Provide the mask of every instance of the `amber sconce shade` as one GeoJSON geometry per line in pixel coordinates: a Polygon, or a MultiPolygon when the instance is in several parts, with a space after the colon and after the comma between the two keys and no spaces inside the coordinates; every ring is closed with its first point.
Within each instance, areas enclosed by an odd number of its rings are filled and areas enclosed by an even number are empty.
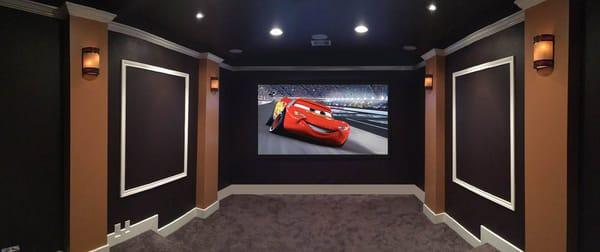
{"type": "Polygon", "coordinates": [[[86,47],[82,49],[82,74],[85,75],[98,76],[100,72],[100,50],[99,48],[91,47],[86,47]]]}
{"type": "Polygon", "coordinates": [[[550,34],[543,34],[534,37],[533,54],[533,62],[534,68],[538,71],[546,69],[550,69],[554,67],[554,48],[555,36],[550,34]]]}
{"type": "Polygon", "coordinates": [[[219,79],[220,78],[215,77],[211,77],[210,80],[210,87],[211,91],[218,91],[219,89],[219,84],[220,86],[219,79]]]}
{"type": "Polygon", "coordinates": [[[431,74],[426,74],[424,78],[424,87],[427,89],[432,89],[433,87],[433,75],[431,74]]]}

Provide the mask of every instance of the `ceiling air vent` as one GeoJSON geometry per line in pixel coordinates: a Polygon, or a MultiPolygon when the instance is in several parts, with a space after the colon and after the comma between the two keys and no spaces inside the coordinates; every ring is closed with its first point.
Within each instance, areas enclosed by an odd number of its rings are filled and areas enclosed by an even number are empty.
{"type": "Polygon", "coordinates": [[[327,47],[332,45],[331,40],[311,40],[311,46],[316,47],[327,47]]]}

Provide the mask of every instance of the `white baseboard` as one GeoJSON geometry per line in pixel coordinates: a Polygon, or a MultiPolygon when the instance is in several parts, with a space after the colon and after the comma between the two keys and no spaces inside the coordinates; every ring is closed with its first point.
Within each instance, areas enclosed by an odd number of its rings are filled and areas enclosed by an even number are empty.
{"type": "Polygon", "coordinates": [[[203,219],[206,219],[219,209],[220,205],[218,199],[217,201],[205,208],[195,208],[196,210],[196,217],[203,219]]]}
{"type": "Polygon", "coordinates": [[[424,201],[424,192],[415,185],[411,184],[369,185],[329,184],[331,185],[313,184],[276,184],[270,185],[234,184],[223,189],[218,192],[218,198],[221,200],[231,195],[415,195],[420,201],[424,201]]]}
{"type": "Polygon", "coordinates": [[[446,213],[439,213],[439,214],[432,211],[427,205],[423,204],[423,212],[430,221],[435,224],[443,223],[446,213]]]}
{"type": "Polygon", "coordinates": [[[195,218],[197,214],[197,212],[196,214],[197,208],[193,208],[187,212],[183,215],[169,223],[158,229],[158,233],[162,236],[165,237],[171,234],[195,218]]]}
{"type": "Polygon", "coordinates": [[[158,229],[158,233],[162,236],[165,237],[173,233],[195,218],[206,219],[216,211],[218,210],[219,206],[219,201],[217,201],[212,204],[206,208],[200,208],[196,207],[192,209],[185,214],[174,220],[168,224],[158,229]]]}
{"type": "Polygon", "coordinates": [[[482,225],[480,226],[481,230],[480,239],[478,238],[461,225],[459,222],[446,213],[434,213],[429,207],[424,204],[423,207],[423,212],[431,222],[435,224],[444,223],[458,234],[462,238],[473,247],[476,247],[481,245],[487,243],[502,252],[524,252],[503,238],[482,225]]]}
{"type": "Polygon", "coordinates": [[[88,251],[91,252],[109,252],[109,244],[105,244],[107,245],[104,245],[95,249],[88,251]]]}
{"type": "Polygon", "coordinates": [[[497,249],[503,252],[522,252],[524,251],[514,245],[503,238],[482,225],[481,225],[480,229],[481,235],[481,239],[482,243],[487,243],[491,245],[497,249]]]}
{"type": "Polygon", "coordinates": [[[217,201],[204,209],[196,207],[190,210],[183,215],[162,227],[158,229],[158,223],[159,215],[157,214],[134,224],[129,227],[125,227],[116,232],[111,233],[107,235],[107,240],[106,251],[102,250],[94,250],[94,252],[108,252],[108,248],[128,240],[147,231],[154,231],[164,237],[168,236],[195,218],[199,218],[206,219],[216,211],[219,209],[219,201],[217,201]]]}
{"type": "Polygon", "coordinates": [[[457,221],[449,215],[445,213],[444,214],[444,222],[461,237],[468,243],[472,246],[475,247],[482,245],[482,241],[470,232],[457,221]]]}
{"type": "Polygon", "coordinates": [[[150,230],[157,231],[158,229],[158,216],[157,214],[138,222],[134,224],[129,227],[125,227],[119,230],[120,231],[115,230],[114,232],[107,235],[107,244],[111,247],[130,239],[138,235],[150,230]]]}

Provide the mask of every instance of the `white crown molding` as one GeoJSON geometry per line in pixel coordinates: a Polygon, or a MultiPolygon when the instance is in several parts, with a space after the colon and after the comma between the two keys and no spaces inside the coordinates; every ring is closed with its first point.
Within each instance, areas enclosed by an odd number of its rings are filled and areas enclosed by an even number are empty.
{"type": "Polygon", "coordinates": [[[148,42],[155,44],[174,51],[196,58],[200,58],[201,53],[178,44],[158,36],[134,27],[119,23],[115,22],[108,23],[108,30],[141,39],[148,42]]]}
{"type": "Polygon", "coordinates": [[[230,71],[234,71],[234,67],[231,66],[225,63],[220,63],[220,68],[222,68],[230,71]]]}
{"type": "Polygon", "coordinates": [[[206,53],[200,53],[199,58],[202,59],[207,59],[215,62],[219,64],[223,62],[224,59],[213,54],[209,52],[204,52],[206,53]]]}
{"type": "Polygon", "coordinates": [[[427,60],[435,56],[444,56],[446,55],[445,50],[441,49],[434,48],[422,55],[421,58],[426,61],[427,60]]]}
{"type": "Polygon", "coordinates": [[[479,30],[469,35],[455,43],[444,49],[444,55],[449,55],[476,42],[513,26],[520,23],[524,22],[525,16],[523,11],[519,11],[507,17],[502,19],[479,30]]]}
{"type": "Polygon", "coordinates": [[[517,0],[513,2],[522,9],[525,10],[539,4],[543,2],[545,2],[545,0],[517,0]]]}
{"type": "Polygon", "coordinates": [[[88,19],[93,20],[100,22],[107,23],[111,22],[116,16],[115,14],[104,11],[86,6],[66,1],[65,4],[67,11],[69,15],[88,19]]]}
{"type": "Polygon", "coordinates": [[[230,71],[410,71],[415,70],[415,66],[228,66],[230,71]]]}
{"type": "Polygon", "coordinates": [[[61,18],[62,16],[59,9],[57,7],[40,3],[27,0],[0,0],[0,6],[2,6],[27,12],[45,16],[53,18],[61,18]]]}

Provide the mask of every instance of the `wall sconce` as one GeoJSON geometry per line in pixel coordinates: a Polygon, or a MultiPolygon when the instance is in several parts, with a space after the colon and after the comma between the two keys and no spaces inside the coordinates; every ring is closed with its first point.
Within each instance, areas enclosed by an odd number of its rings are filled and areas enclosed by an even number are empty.
{"type": "Polygon", "coordinates": [[[86,48],[82,48],[82,71],[83,75],[88,75],[97,76],[99,75],[100,67],[100,50],[99,48],[91,47],[84,47],[86,48]]]}
{"type": "Polygon", "coordinates": [[[219,89],[219,78],[217,77],[211,77],[210,80],[210,87],[211,91],[218,91],[219,89]]]}
{"type": "Polygon", "coordinates": [[[550,34],[541,34],[543,35],[538,35],[534,37],[533,60],[534,68],[539,71],[548,68],[554,68],[554,46],[555,36],[550,34]]]}
{"type": "Polygon", "coordinates": [[[426,74],[424,78],[424,87],[427,89],[432,89],[433,85],[433,75],[431,74],[426,74]]]}

